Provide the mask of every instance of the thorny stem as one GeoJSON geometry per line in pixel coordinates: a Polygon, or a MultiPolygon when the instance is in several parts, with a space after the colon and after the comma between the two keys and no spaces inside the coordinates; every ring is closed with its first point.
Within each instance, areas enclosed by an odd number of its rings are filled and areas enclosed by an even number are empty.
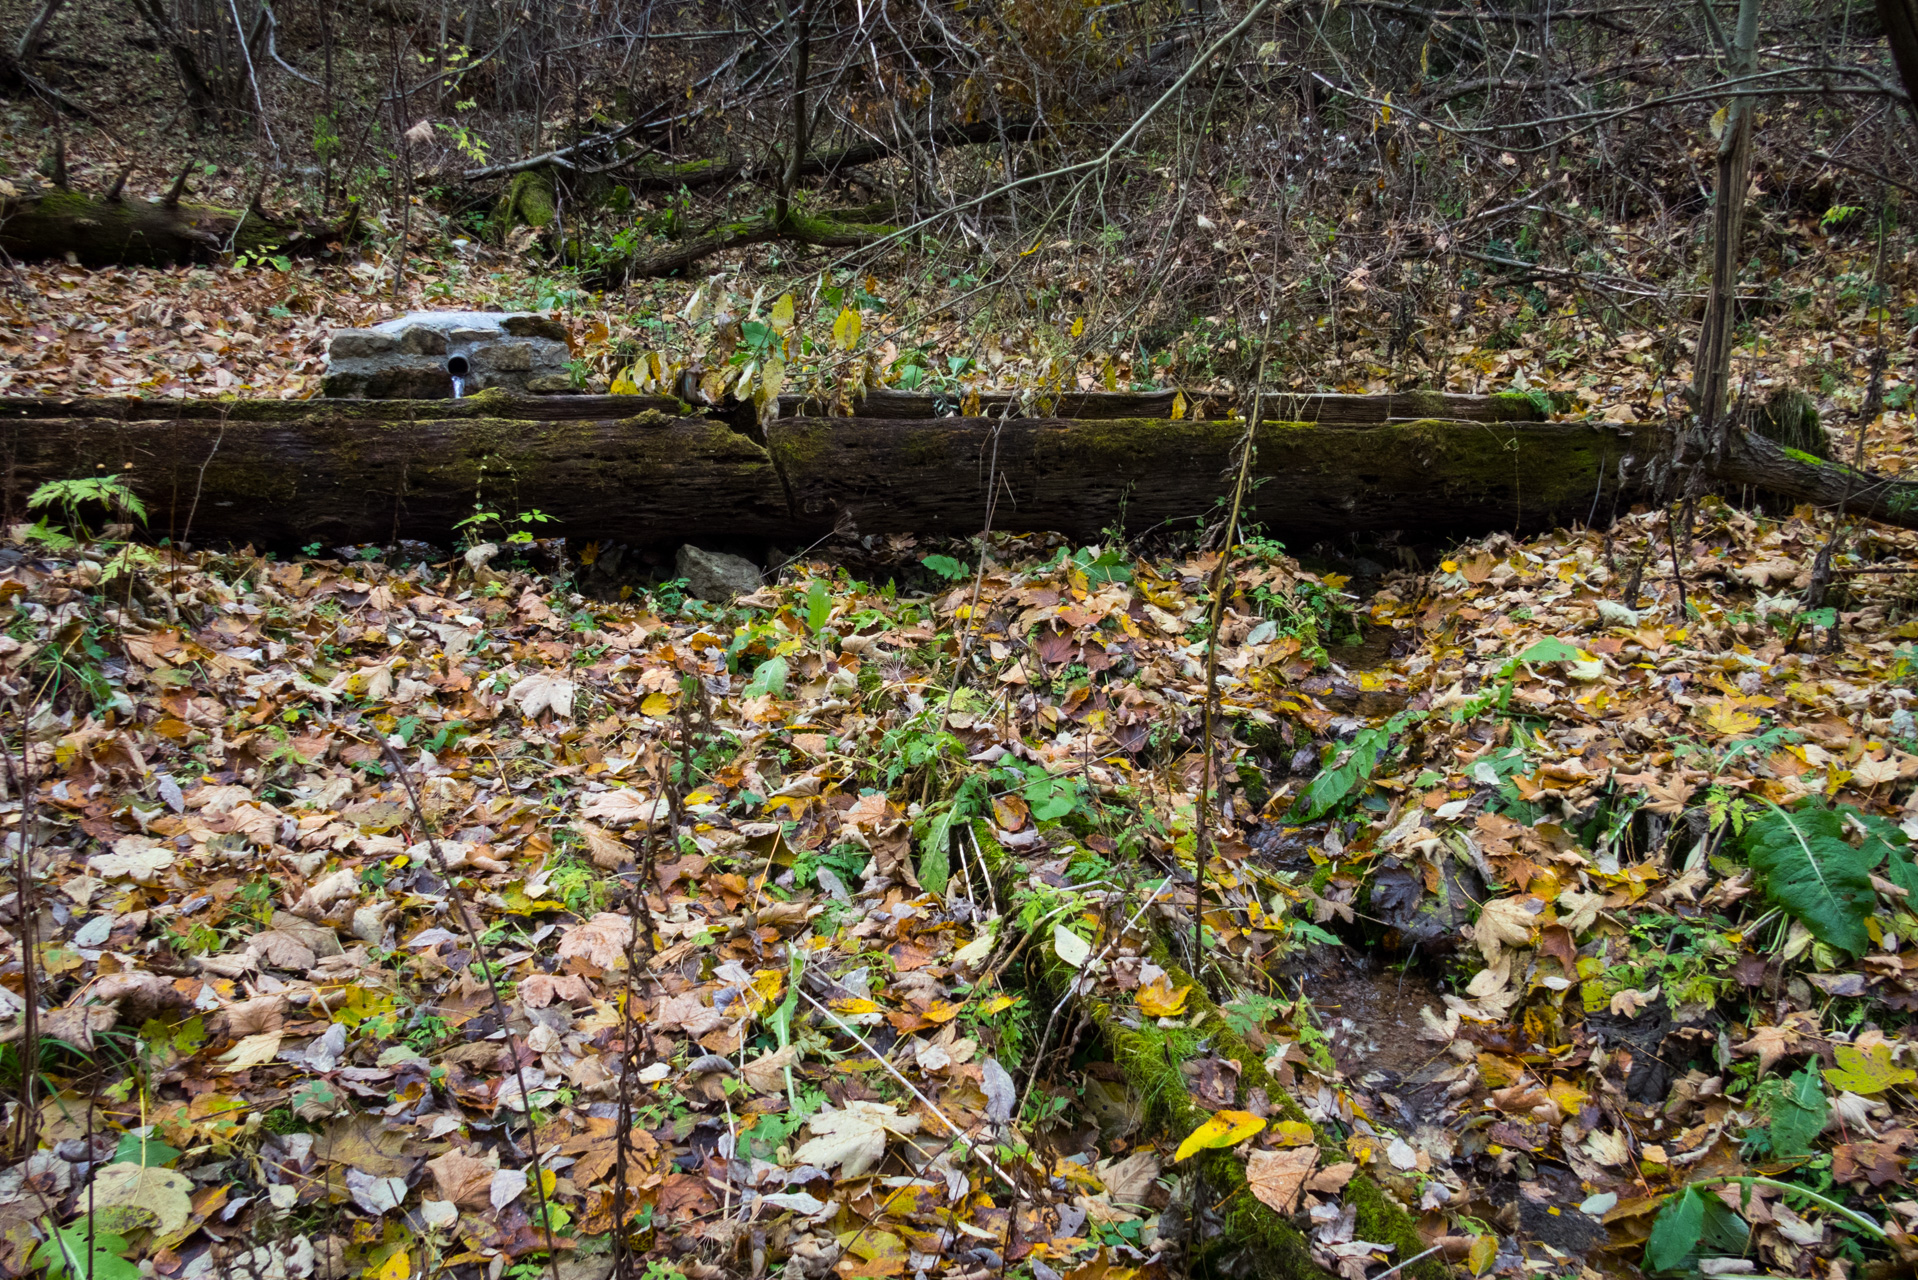
{"type": "Polygon", "coordinates": [[[546,1238],[548,1267],[552,1280],[559,1280],[557,1261],[532,1102],[520,1057],[520,1038],[512,1031],[495,972],[487,956],[465,898],[440,847],[439,840],[427,820],[411,774],[391,742],[382,738],[381,747],[406,791],[417,822],[445,884],[459,922],[488,987],[492,1010],[507,1038],[521,1103],[525,1107],[532,1179],[541,1226],[546,1238]]]}
{"type": "Polygon", "coordinates": [[[1685,582],[1683,577],[1677,530],[1679,513],[1676,507],[1667,515],[1667,530],[1671,553],[1674,577],[1678,592],[1679,602],[1679,622],[1684,622],[1689,612],[1685,582]]]}
{"type": "MultiPolygon", "coordinates": [[[[638,967],[638,937],[636,932],[628,939],[626,949],[627,967],[626,984],[621,1006],[621,1055],[617,1086],[618,1106],[613,1204],[613,1241],[615,1274],[619,1280],[632,1280],[633,1253],[625,1231],[628,1195],[628,1177],[633,1117],[632,1093],[636,1043],[640,1030],[633,1013],[634,977],[638,967]]],[[[651,945],[650,909],[644,902],[644,883],[634,887],[641,907],[648,915],[647,939],[651,945]]]]}

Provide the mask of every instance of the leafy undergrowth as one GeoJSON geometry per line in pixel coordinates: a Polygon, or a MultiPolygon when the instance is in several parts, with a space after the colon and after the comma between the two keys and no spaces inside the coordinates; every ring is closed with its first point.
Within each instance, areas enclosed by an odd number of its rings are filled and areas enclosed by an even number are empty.
{"type": "Polygon", "coordinates": [[[687,598],[674,582],[606,603],[577,595],[560,546],[517,547],[558,569],[472,557],[303,560],[37,540],[0,551],[11,719],[5,847],[32,860],[31,912],[4,901],[12,1165],[0,1177],[0,1269],[77,1276],[276,1274],[598,1276],[627,1248],[637,1275],[1108,1277],[1247,1265],[1248,1214],[1289,1217],[1317,1264],[1355,1280],[1415,1259],[1360,1229],[1394,1196],[1435,1258],[1483,1275],[1644,1269],[1826,1275],[1907,1257],[1918,923],[1905,801],[1918,774],[1908,578],[1913,534],[1867,530],[1841,548],[1826,609],[1798,606],[1827,525],[1706,505],[1689,534],[1640,514],[1602,531],[1466,545],[1429,574],[1386,573],[1366,604],[1256,538],[1234,552],[1218,645],[1219,753],[1201,891],[1196,839],[1213,552],[1147,554],[998,536],[971,547],[846,547],[869,582],[818,559],[725,606],[687,598]],[[1413,960],[1414,1029],[1367,1025],[1340,938],[1413,960]]]}

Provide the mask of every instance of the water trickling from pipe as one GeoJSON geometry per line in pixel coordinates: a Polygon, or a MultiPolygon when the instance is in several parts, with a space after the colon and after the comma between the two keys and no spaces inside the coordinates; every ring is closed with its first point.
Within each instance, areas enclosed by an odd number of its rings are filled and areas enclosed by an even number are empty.
{"type": "Polygon", "coordinates": [[[457,375],[453,375],[451,379],[452,387],[452,398],[457,399],[462,398],[464,386],[464,382],[463,378],[457,375]]]}

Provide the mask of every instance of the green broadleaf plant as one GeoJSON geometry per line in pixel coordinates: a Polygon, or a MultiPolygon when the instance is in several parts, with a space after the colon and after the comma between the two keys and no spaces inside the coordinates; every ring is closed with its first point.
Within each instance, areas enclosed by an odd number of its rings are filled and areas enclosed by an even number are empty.
{"type": "Polygon", "coordinates": [[[1766,893],[1773,902],[1802,923],[1820,941],[1858,956],[1871,945],[1864,921],[1876,899],[1869,875],[1890,850],[1878,837],[1857,848],[1846,840],[1844,815],[1815,805],[1790,812],[1771,804],[1769,812],[1749,822],[1742,840],[1751,866],[1763,876],[1766,893]]]}

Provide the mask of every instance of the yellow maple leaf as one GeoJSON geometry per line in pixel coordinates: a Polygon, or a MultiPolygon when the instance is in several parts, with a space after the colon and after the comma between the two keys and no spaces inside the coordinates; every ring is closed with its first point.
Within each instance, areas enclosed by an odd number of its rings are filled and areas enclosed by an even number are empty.
{"type": "Polygon", "coordinates": [[[1273,1131],[1280,1146],[1293,1147],[1311,1144],[1317,1140],[1311,1124],[1293,1120],[1283,1120],[1274,1126],[1273,1131]]]}
{"type": "Polygon", "coordinates": [[[1224,1110],[1213,1115],[1189,1134],[1180,1145],[1175,1154],[1175,1162],[1183,1161],[1200,1150],[1229,1148],[1262,1131],[1266,1125],[1266,1120],[1249,1112],[1224,1110]]]}
{"type": "Polygon", "coordinates": [[[1181,1014],[1191,989],[1190,985],[1173,990],[1166,976],[1162,975],[1152,982],[1140,987],[1135,994],[1135,999],[1141,1011],[1148,1017],[1175,1017],[1181,1014]]]}
{"type": "Polygon", "coordinates": [[[1836,1046],[1835,1052],[1836,1066],[1824,1070],[1824,1080],[1839,1090],[1862,1095],[1878,1094],[1892,1087],[1918,1081],[1918,1070],[1892,1063],[1890,1046],[1881,1042],[1872,1046],[1868,1051],[1849,1045],[1836,1046]]]}
{"type": "Polygon", "coordinates": [[[1707,728],[1719,736],[1730,737],[1749,735],[1762,727],[1762,720],[1754,714],[1744,709],[1735,700],[1722,698],[1712,700],[1705,704],[1706,712],[1704,719],[1707,728]]]}
{"type": "Polygon", "coordinates": [[[672,712],[673,700],[664,693],[656,692],[647,696],[642,702],[640,708],[642,715],[656,718],[665,717],[672,712]]]}

